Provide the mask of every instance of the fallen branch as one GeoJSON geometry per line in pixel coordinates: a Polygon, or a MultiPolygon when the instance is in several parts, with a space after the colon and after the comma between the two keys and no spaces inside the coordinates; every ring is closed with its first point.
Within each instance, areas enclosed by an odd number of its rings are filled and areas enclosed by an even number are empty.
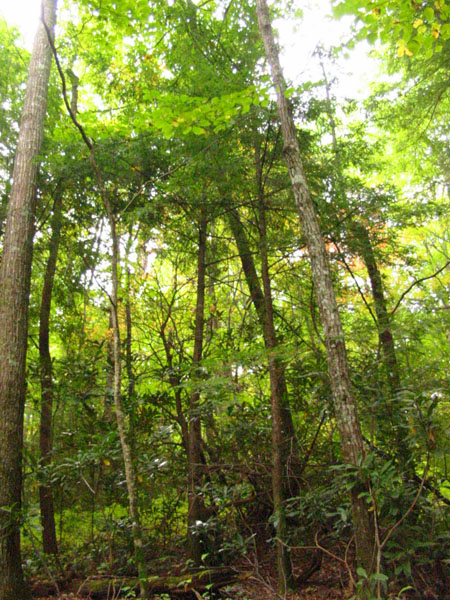
{"type": "MultiPolygon", "coordinates": [[[[229,567],[215,568],[173,576],[154,576],[147,579],[149,594],[170,594],[171,598],[196,599],[203,594],[210,591],[217,591],[222,588],[250,577],[250,573],[241,573],[229,567]]],[[[93,600],[111,600],[112,597],[116,598],[123,597],[133,589],[138,590],[140,580],[136,577],[132,578],[120,577],[89,578],[85,580],[73,580],[69,586],[69,592],[76,593],[77,597],[93,600]]],[[[50,595],[55,592],[55,586],[49,583],[45,585],[46,594],[50,595]]],[[[43,591],[43,586],[38,585],[33,593],[35,597],[43,591]]]]}

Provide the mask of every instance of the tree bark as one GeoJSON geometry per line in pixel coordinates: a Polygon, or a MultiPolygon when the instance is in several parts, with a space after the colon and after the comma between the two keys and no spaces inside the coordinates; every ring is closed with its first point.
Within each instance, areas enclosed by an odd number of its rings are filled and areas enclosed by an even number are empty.
{"type": "MultiPolygon", "coordinates": [[[[294,121],[286,97],[286,85],[282,71],[272,29],[266,0],[257,0],[257,13],[260,30],[277,94],[277,101],[284,144],[284,153],[293,189],[294,197],[305,237],[311,265],[313,280],[323,328],[327,352],[328,367],[333,396],[336,420],[340,434],[343,457],[346,462],[358,467],[365,453],[349,372],[343,329],[338,310],[328,256],[304,172],[294,121]]],[[[366,483],[360,478],[353,488],[351,496],[354,528],[358,563],[368,572],[372,571],[374,547],[373,524],[366,500],[362,493],[368,491],[366,483]]]]}
{"type": "MultiPolygon", "coordinates": [[[[102,193],[110,227],[112,243],[112,253],[111,260],[112,282],[111,300],[113,328],[113,362],[114,366],[113,393],[117,425],[121,446],[127,487],[129,510],[135,554],[136,564],[138,570],[140,586],[140,598],[147,598],[149,594],[148,589],[147,570],[143,547],[143,539],[138,506],[136,479],[130,444],[128,440],[125,415],[122,404],[121,387],[122,370],[121,359],[121,343],[118,313],[119,289],[118,268],[120,259],[119,248],[119,238],[117,232],[116,223],[111,204],[102,183],[102,193]]],[[[98,172],[97,177],[101,179],[98,172]]]]}
{"type": "Polygon", "coordinates": [[[197,381],[200,376],[199,370],[203,351],[204,327],[205,283],[206,271],[206,242],[207,220],[204,208],[200,217],[197,268],[197,292],[195,318],[194,343],[192,366],[193,382],[193,390],[190,398],[188,432],[188,533],[190,556],[196,566],[200,566],[207,547],[205,543],[204,535],[201,531],[201,524],[205,521],[206,512],[202,496],[198,493],[202,483],[202,453],[201,420],[199,412],[200,393],[196,388],[197,381]]]}
{"type": "Polygon", "coordinates": [[[384,287],[381,275],[367,228],[361,223],[354,222],[351,227],[356,236],[360,252],[365,264],[369,277],[375,309],[379,339],[390,395],[387,402],[383,403],[380,418],[388,420],[392,427],[394,435],[398,461],[404,470],[414,477],[414,468],[410,451],[398,423],[401,418],[398,394],[401,388],[401,378],[400,369],[397,359],[391,321],[384,292],[384,287]]]}
{"type": "Polygon", "coordinates": [[[381,274],[378,267],[369,234],[365,226],[360,223],[353,223],[352,227],[357,239],[358,245],[368,273],[373,297],[378,326],[378,333],[383,355],[386,373],[391,393],[395,395],[399,391],[401,384],[401,380],[399,366],[397,360],[389,313],[388,313],[381,274]]]}
{"type": "Polygon", "coordinates": [[[283,409],[290,409],[287,405],[287,391],[284,376],[284,368],[277,353],[277,342],[274,321],[271,285],[268,260],[265,209],[259,154],[259,147],[255,147],[255,154],[257,183],[261,268],[264,293],[265,311],[264,336],[269,353],[268,360],[271,394],[272,438],[272,490],[277,539],[276,545],[277,551],[277,569],[279,590],[283,595],[293,584],[291,565],[287,540],[287,531],[285,511],[285,501],[288,494],[288,475],[287,471],[291,452],[290,444],[283,427],[283,409]]]}
{"type": "MultiPolygon", "coordinates": [[[[0,600],[21,600],[26,597],[21,561],[20,540],[20,523],[22,476],[23,420],[26,389],[25,375],[28,327],[28,313],[35,211],[35,197],[39,154],[41,149],[51,63],[51,50],[45,29],[40,23],[36,36],[30,62],[27,85],[13,172],[13,181],[9,201],[0,274],[0,531],[0,600]]],[[[56,0],[43,0],[42,13],[48,27],[52,33],[56,17],[56,0]]]]}
{"type": "Polygon", "coordinates": [[[107,339],[105,378],[105,390],[103,408],[103,420],[107,423],[113,422],[114,418],[113,412],[114,392],[113,394],[114,386],[114,336],[113,311],[111,303],[108,308],[109,317],[107,339]]]}
{"type": "Polygon", "coordinates": [[[149,596],[148,588],[147,569],[144,553],[142,532],[138,507],[136,481],[130,446],[127,436],[126,419],[122,404],[121,387],[122,368],[121,361],[121,343],[118,311],[119,291],[119,282],[118,271],[120,259],[119,242],[115,215],[109,194],[106,188],[96,160],[93,142],[87,135],[83,127],[77,119],[74,103],[70,104],[67,97],[66,80],[53,42],[47,30],[47,36],[50,43],[62,84],[63,99],[72,122],[78,130],[89,152],[89,159],[91,164],[106,213],[110,229],[112,244],[111,267],[112,289],[110,299],[112,313],[113,335],[113,360],[114,364],[113,381],[113,390],[114,404],[125,472],[128,496],[129,511],[135,555],[135,559],[139,577],[140,587],[140,597],[145,598],[149,596]]]}
{"type": "MultiPolygon", "coordinates": [[[[268,327],[273,330],[273,335],[266,336],[266,300],[260,284],[253,257],[245,230],[238,213],[236,209],[232,209],[228,214],[228,220],[238,251],[247,284],[263,335],[266,349],[273,350],[279,345],[279,341],[276,336],[273,321],[273,310],[272,313],[272,325],[268,327]]],[[[284,434],[286,438],[286,442],[291,448],[294,456],[296,452],[296,440],[291,411],[289,406],[287,389],[284,368],[281,364],[278,373],[278,380],[277,384],[279,396],[282,400],[281,412],[284,434]]],[[[295,495],[297,487],[291,487],[290,492],[295,495]]]]}
{"type": "MultiPolygon", "coordinates": [[[[54,205],[52,223],[51,227],[52,231],[49,247],[49,252],[41,298],[39,338],[39,350],[41,374],[41,405],[40,428],[40,457],[42,468],[47,466],[52,462],[53,440],[52,414],[53,410],[53,371],[49,345],[50,323],[50,317],[53,287],[62,225],[62,192],[57,189],[54,205]]],[[[42,483],[39,488],[40,507],[42,530],[42,537],[44,553],[57,555],[58,551],[54,512],[53,494],[51,486],[42,483]]]]}

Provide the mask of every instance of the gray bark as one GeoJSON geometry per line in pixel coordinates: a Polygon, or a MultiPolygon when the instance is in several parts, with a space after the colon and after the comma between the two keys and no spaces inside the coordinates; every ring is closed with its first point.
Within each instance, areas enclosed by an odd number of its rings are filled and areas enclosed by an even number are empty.
{"type": "MultiPolygon", "coordinates": [[[[128,496],[129,511],[135,554],[136,563],[138,570],[140,585],[140,597],[145,598],[149,596],[148,590],[147,569],[144,555],[142,530],[138,506],[136,479],[130,444],[128,439],[125,414],[123,409],[121,391],[122,368],[121,363],[121,342],[118,309],[119,288],[118,269],[120,257],[119,250],[119,240],[117,232],[115,219],[110,202],[102,183],[102,195],[108,218],[111,232],[112,244],[111,270],[112,274],[112,286],[111,300],[113,328],[113,362],[114,366],[113,383],[113,393],[116,418],[123,458],[128,496]]],[[[97,168],[97,176],[100,183],[101,179],[97,168]]]]}
{"type": "MultiPolygon", "coordinates": [[[[282,71],[272,29],[266,0],[257,0],[257,11],[259,26],[277,95],[277,101],[284,144],[284,153],[293,189],[294,197],[305,237],[311,265],[313,281],[323,328],[327,352],[328,367],[333,396],[335,415],[340,434],[343,457],[346,462],[357,467],[364,456],[364,447],[350,378],[343,331],[336,300],[328,256],[304,171],[294,122],[286,96],[286,85],[282,71]]],[[[352,492],[352,510],[358,563],[370,572],[372,568],[374,547],[373,524],[365,498],[359,496],[368,489],[364,481],[359,480],[352,492]]]]}
{"type": "Polygon", "coordinates": [[[113,393],[117,424],[121,446],[126,478],[131,526],[134,545],[136,565],[138,570],[140,585],[140,597],[145,598],[149,596],[148,589],[147,570],[144,553],[137,498],[136,481],[130,446],[127,436],[126,420],[122,405],[121,388],[121,350],[120,329],[118,313],[119,287],[118,269],[120,260],[119,239],[117,232],[116,220],[109,194],[106,189],[100,170],[97,164],[92,140],[87,136],[83,127],[79,122],[73,108],[76,108],[76,102],[69,103],[67,95],[66,80],[54,45],[50,37],[48,37],[62,84],[63,99],[70,117],[80,134],[89,151],[89,158],[106,212],[111,233],[112,247],[111,266],[112,288],[110,299],[113,329],[113,360],[114,364],[113,381],[113,393]]]}

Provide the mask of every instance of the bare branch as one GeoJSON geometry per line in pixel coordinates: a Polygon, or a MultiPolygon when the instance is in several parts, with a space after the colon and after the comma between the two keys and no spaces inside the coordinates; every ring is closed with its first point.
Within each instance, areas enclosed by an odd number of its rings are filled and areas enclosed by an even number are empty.
{"type": "Polygon", "coordinates": [[[450,260],[448,260],[443,266],[434,273],[430,275],[416,280],[402,293],[395,306],[390,313],[391,315],[395,313],[403,299],[414,287],[420,283],[435,277],[443,271],[446,267],[450,265],[450,260]]]}

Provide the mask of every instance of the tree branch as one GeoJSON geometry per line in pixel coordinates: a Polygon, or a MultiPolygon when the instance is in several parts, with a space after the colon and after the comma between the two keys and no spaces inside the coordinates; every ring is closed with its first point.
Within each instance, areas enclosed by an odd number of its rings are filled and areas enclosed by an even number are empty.
{"type": "Polygon", "coordinates": [[[450,265],[450,259],[439,269],[434,273],[430,275],[416,280],[402,293],[395,306],[390,313],[391,315],[395,313],[403,299],[414,287],[420,283],[435,277],[443,271],[446,267],[450,265]]]}

